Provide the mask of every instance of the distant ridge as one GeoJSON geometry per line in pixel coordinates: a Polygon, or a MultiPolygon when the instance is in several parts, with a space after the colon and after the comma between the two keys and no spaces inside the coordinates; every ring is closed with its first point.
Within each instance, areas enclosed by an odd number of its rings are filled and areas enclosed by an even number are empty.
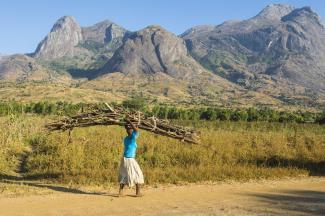
{"type": "Polygon", "coordinates": [[[97,23],[91,26],[83,27],[72,16],[64,16],[57,20],[50,31],[38,45],[33,53],[24,55],[0,56],[0,77],[1,81],[20,82],[28,82],[32,81],[58,83],[66,86],[99,91],[105,93],[109,92],[116,98],[124,98],[134,95],[170,103],[209,104],[245,106],[249,105],[270,106],[283,106],[320,107],[325,105],[325,29],[323,20],[309,7],[296,8],[286,4],[270,4],[263,9],[257,15],[243,21],[231,20],[218,25],[202,25],[193,27],[178,36],[158,25],[152,25],[137,31],[132,32],[108,20],[97,23]]]}
{"type": "Polygon", "coordinates": [[[250,19],[238,22],[225,23],[221,25],[213,27],[197,27],[182,34],[182,38],[186,40],[188,48],[192,56],[208,69],[221,76],[248,89],[264,93],[289,103],[304,103],[313,104],[316,98],[323,97],[325,90],[325,34],[324,27],[320,18],[310,7],[304,7],[295,9],[289,5],[269,5],[256,16],[250,19]]]}

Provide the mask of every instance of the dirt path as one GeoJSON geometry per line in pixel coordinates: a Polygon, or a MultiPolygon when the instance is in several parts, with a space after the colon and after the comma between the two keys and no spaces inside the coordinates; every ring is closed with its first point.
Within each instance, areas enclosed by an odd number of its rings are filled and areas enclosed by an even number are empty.
{"type": "Polygon", "coordinates": [[[48,215],[68,215],[66,216],[81,215],[284,215],[288,216],[293,215],[325,215],[325,177],[319,178],[314,177],[309,178],[274,181],[266,181],[246,183],[231,183],[175,186],[161,186],[157,188],[146,188],[144,191],[145,196],[140,198],[132,197],[133,191],[129,190],[125,191],[127,196],[119,198],[115,196],[116,191],[100,191],[100,193],[88,193],[84,191],[68,188],[31,183],[30,185],[34,187],[47,188],[43,190],[53,191],[53,193],[46,195],[36,195],[11,198],[0,196],[0,216],[19,215],[48,215]]]}

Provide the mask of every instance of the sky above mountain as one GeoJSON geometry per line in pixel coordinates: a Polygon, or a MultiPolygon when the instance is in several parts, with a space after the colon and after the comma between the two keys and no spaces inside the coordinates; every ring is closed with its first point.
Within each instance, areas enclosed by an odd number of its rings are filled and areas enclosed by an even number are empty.
{"type": "Polygon", "coordinates": [[[0,41],[0,53],[12,54],[15,53],[26,53],[33,52],[39,42],[49,31],[56,20],[65,15],[74,16],[81,26],[89,26],[106,19],[110,20],[130,30],[138,30],[152,24],[158,24],[176,34],[180,34],[189,28],[197,25],[206,24],[211,24],[216,25],[228,20],[240,20],[249,18],[254,16],[269,4],[276,3],[283,3],[293,5],[294,7],[311,6],[323,19],[325,16],[325,1],[319,0],[288,0],[284,1],[266,0],[247,0],[243,1],[231,0],[176,0],[172,1],[166,0],[125,0],[121,1],[103,0],[58,0],[54,1],[34,0],[23,1],[19,0],[0,0],[1,5],[0,10],[0,24],[1,28],[0,41]]]}

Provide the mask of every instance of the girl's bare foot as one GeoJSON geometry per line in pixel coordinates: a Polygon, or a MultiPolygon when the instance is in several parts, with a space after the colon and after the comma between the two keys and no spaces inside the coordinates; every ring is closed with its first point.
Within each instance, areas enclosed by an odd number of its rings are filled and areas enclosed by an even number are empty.
{"type": "Polygon", "coordinates": [[[120,184],[119,192],[118,196],[121,197],[125,196],[124,195],[123,191],[124,187],[124,184],[120,184]]]}
{"type": "Polygon", "coordinates": [[[124,194],[121,190],[118,195],[118,197],[123,197],[124,195],[124,194]]]}
{"type": "Polygon", "coordinates": [[[137,192],[136,197],[142,197],[145,196],[141,193],[138,193],[137,192]]]}
{"type": "Polygon", "coordinates": [[[143,195],[140,191],[140,187],[141,189],[140,184],[136,184],[136,197],[142,197],[143,195]]]}

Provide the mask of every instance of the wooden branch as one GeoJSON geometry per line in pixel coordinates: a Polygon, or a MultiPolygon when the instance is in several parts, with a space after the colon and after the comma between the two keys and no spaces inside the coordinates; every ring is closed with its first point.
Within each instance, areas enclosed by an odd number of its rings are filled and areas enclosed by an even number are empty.
{"type": "Polygon", "coordinates": [[[169,137],[183,141],[191,143],[198,143],[198,137],[195,131],[191,129],[176,125],[171,125],[168,121],[159,119],[154,116],[149,117],[138,111],[136,112],[131,112],[126,110],[121,107],[115,107],[113,108],[106,103],[105,104],[108,109],[99,109],[85,113],[82,113],[71,117],[67,117],[61,120],[44,125],[50,131],[60,130],[64,131],[67,130],[71,130],[75,127],[86,127],[98,125],[117,125],[121,126],[125,125],[125,118],[127,115],[131,122],[137,125],[141,129],[160,135],[169,137]]]}

